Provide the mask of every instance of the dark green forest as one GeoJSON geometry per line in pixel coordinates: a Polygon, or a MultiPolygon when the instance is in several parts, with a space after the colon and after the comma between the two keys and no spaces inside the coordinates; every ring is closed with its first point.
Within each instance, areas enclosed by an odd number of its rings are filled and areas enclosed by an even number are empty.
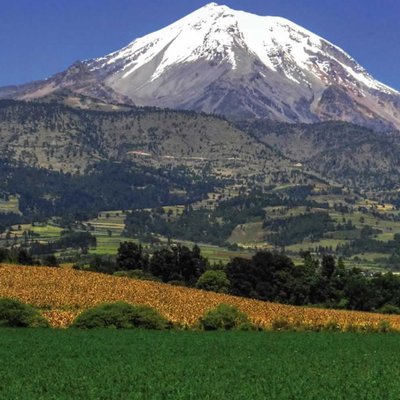
{"type": "Polygon", "coordinates": [[[51,217],[56,216],[70,222],[86,220],[95,217],[101,210],[122,210],[165,205],[186,204],[200,200],[205,197],[207,193],[222,183],[212,178],[196,175],[183,167],[157,169],[148,167],[138,166],[133,163],[122,163],[102,162],[87,170],[85,174],[76,174],[57,172],[44,169],[40,169],[0,160],[0,192],[5,198],[10,195],[19,195],[19,206],[22,216],[15,214],[0,214],[0,229],[4,231],[6,226],[25,222],[44,221],[51,217]]]}

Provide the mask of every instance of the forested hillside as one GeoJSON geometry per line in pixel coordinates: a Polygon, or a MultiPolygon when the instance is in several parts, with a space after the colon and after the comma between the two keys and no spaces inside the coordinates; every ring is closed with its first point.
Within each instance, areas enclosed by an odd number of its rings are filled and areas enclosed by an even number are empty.
{"type": "Polygon", "coordinates": [[[400,177],[398,173],[400,166],[400,134],[396,132],[375,132],[370,129],[356,125],[342,122],[331,122],[311,124],[287,124],[264,120],[240,121],[236,126],[262,142],[267,144],[287,157],[295,161],[300,162],[305,166],[335,180],[358,190],[364,190],[372,192],[381,191],[388,191],[398,188],[400,184],[400,177]]]}

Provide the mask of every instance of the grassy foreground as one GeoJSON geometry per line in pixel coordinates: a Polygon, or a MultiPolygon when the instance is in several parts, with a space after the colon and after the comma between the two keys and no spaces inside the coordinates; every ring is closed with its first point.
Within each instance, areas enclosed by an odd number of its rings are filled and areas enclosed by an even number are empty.
{"type": "Polygon", "coordinates": [[[398,357],[400,346],[398,335],[387,334],[311,333],[220,332],[209,333],[193,332],[109,331],[41,330],[13,330],[1,329],[0,334],[0,360],[0,398],[9,400],[16,399],[97,399],[173,399],[250,399],[254,400],[317,399],[341,400],[345,399],[398,400],[400,391],[400,361],[398,357]]]}

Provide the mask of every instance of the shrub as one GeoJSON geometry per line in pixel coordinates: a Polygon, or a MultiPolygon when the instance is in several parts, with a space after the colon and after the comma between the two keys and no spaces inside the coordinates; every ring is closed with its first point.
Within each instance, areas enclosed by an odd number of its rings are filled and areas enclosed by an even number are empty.
{"type": "Polygon", "coordinates": [[[148,306],[142,305],[133,305],[123,302],[109,303],[103,304],[87,310],[77,316],[72,325],[73,327],[86,329],[101,328],[131,329],[136,328],[153,329],[162,330],[170,327],[170,323],[154,309],[148,306]]]}
{"type": "Polygon", "coordinates": [[[377,332],[384,333],[394,332],[390,322],[386,320],[380,320],[377,326],[377,332]]]}
{"type": "Polygon", "coordinates": [[[58,267],[60,266],[57,259],[54,255],[50,255],[46,257],[45,257],[43,261],[43,265],[45,266],[52,267],[58,267]]]}
{"type": "Polygon", "coordinates": [[[226,304],[221,304],[216,307],[206,312],[200,320],[200,324],[204,330],[231,330],[235,329],[244,330],[249,330],[253,329],[253,325],[251,324],[249,319],[247,315],[239,310],[237,307],[226,304]]]}
{"type": "Polygon", "coordinates": [[[90,261],[89,266],[89,270],[94,272],[98,272],[108,274],[113,274],[116,270],[116,264],[113,258],[108,256],[101,256],[97,255],[92,259],[90,261]]]}
{"type": "Polygon", "coordinates": [[[283,331],[304,332],[308,331],[315,332],[322,332],[326,331],[335,332],[340,332],[341,328],[340,324],[334,320],[330,320],[325,323],[319,323],[307,324],[300,320],[289,321],[289,320],[282,318],[277,318],[272,321],[271,329],[275,331],[283,331]]]}
{"type": "Polygon", "coordinates": [[[360,331],[360,328],[356,325],[352,323],[348,323],[345,327],[344,330],[345,332],[349,332],[356,333],[360,331]]]}
{"type": "Polygon", "coordinates": [[[23,303],[17,300],[6,298],[0,298],[0,327],[28,327],[32,328],[47,327],[49,326],[48,321],[40,314],[38,310],[31,306],[23,303]]]}
{"type": "Polygon", "coordinates": [[[381,307],[378,311],[379,313],[386,314],[394,314],[399,315],[400,313],[400,308],[394,305],[390,304],[385,304],[385,305],[381,307]]]}
{"type": "Polygon", "coordinates": [[[200,289],[217,292],[222,293],[227,293],[229,288],[230,283],[225,272],[221,270],[208,270],[201,275],[196,284],[196,288],[200,289]]]}
{"type": "Polygon", "coordinates": [[[119,277],[125,277],[140,280],[145,280],[158,282],[162,281],[159,278],[155,277],[149,273],[145,271],[138,269],[133,269],[135,270],[121,271],[117,271],[112,275],[119,277]]]}
{"type": "Polygon", "coordinates": [[[146,274],[143,270],[139,269],[132,269],[134,270],[121,271],[117,271],[112,275],[122,277],[127,277],[137,279],[144,279],[146,275],[146,274]]]}
{"type": "Polygon", "coordinates": [[[284,331],[295,330],[293,325],[287,320],[283,318],[277,318],[273,320],[271,326],[272,330],[277,331],[284,331]]]}
{"type": "Polygon", "coordinates": [[[21,265],[34,265],[34,261],[33,258],[30,253],[26,250],[22,248],[18,250],[17,259],[17,263],[21,265]]]}
{"type": "Polygon", "coordinates": [[[326,322],[323,328],[324,331],[340,332],[342,330],[340,325],[337,321],[333,320],[328,320],[330,321],[326,322]]]}

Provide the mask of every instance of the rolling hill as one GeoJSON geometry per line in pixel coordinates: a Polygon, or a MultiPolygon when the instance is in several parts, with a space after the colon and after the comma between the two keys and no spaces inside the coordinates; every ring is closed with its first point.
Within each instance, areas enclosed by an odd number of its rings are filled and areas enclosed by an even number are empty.
{"type": "Polygon", "coordinates": [[[400,316],[392,316],[369,313],[298,307],[259,301],[154,282],[137,280],[94,273],[77,271],[67,268],[28,267],[12,265],[0,265],[0,297],[12,297],[44,309],[44,313],[54,327],[67,327],[79,312],[100,303],[122,300],[138,304],[145,304],[153,307],[173,321],[185,326],[193,327],[205,311],[221,303],[226,303],[235,305],[248,314],[254,322],[265,328],[270,328],[273,321],[284,320],[292,324],[300,323],[317,328],[329,323],[335,322],[344,330],[348,325],[363,327],[374,326],[384,319],[390,322],[394,328],[400,330],[400,316]]]}
{"type": "Polygon", "coordinates": [[[35,167],[74,172],[79,170],[83,172],[86,167],[101,161],[120,161],[133,160],[140,164],[153,165],[186,165],[196,168],[206,165],[250,173],[267,169],[273,170],[286,169],[291,163],[267,146],[260,143],[239,130],[226,120],[213,116],[188,112],[147,108],[130,108],[126,111],[87,110],[51,102],[26,102],[3,100],[0,104],[0,147],[3,157],[35,167]]]}

